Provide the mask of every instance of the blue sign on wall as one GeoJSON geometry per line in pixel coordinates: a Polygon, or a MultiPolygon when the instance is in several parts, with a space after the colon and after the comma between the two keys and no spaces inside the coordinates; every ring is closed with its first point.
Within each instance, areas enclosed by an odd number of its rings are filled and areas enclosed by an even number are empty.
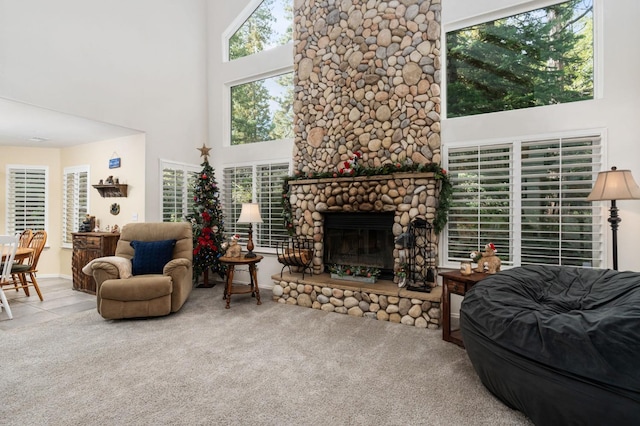
{"type": "Polygon", "coordinates": [[[109,169],[118,168],[121,166],[121,159],[119,158],[111,158],[109,161],[109,169]]]}

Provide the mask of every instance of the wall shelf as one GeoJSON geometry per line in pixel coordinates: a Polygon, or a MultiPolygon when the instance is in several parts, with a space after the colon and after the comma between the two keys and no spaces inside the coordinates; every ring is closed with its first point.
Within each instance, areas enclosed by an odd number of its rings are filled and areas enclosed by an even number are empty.
{"type": "Polygon", "coordinates": [[[126,184],[105,184],[101,185],[93,185],[94,188],[96,188],[102,197],[127,197],[128,185],[126,184]]]}

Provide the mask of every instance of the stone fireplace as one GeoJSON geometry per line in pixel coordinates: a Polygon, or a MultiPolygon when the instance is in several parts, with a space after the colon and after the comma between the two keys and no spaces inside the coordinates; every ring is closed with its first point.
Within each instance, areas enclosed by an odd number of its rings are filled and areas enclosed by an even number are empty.
{"type": "MultiPolygon", "coordinates": [[[[386,213],[392,217],[390,232],[394,239],[407,231],[412,221],[418,219],[433,221],[438,201],[439,187],[433,173],[387,173],[378,175],[350,176],[343,170],[348,162],[362,169],[375,170],[397,167],[398,172],[405,165],[439,165],[441,160],[440,131],[440,38],[441,0],[294,0],[294,144],[293,161],[295,173],[304,179],[289,180],[290,197],[295,235],[313,238],[315,246],[313,265],[315,275],[325,270],[325,220],[334,213],[386,213]]],[[[343,311],[340,300],[332,309],[329,299],[337,294],[344,295],[342,290],[325,286],[281,281],[274,291],[282,294],[280,301],[343,311]]],[[[397,286],[391,285],[384,294],[399,300],[405,307],[402,322],[433,326],[439,324],[439,299],[436,294],[419,309],[414,307],[423,303],[414,295],[399,296],[397,286]]],[[[403,263],[403,246],[394,245],[392,252],[392,273],[403,263]]],[[[380,294],[348,289],[368,304],[373,295],[377,301],[380,294]]],[[[437,238],[431,238],[433,257],[425,261],[436,264],[437,238]]],[[[371,312],[353,306],[343,312],[367,315],[371,312]]]]}
{"type": "MultiPolygon", "coordinates": [[[[318,274],[325,271],[325,220],[335,213],[354,214],[354,220],[359,221],[366,214],[378,213],[388,215],[390,219],[389,235],[394,240],[407,230],[412,220],[418,218],[433,220],[437,203],[438,184],[432,173],[399,173],[390,175],[358,177],[344,177],[320,179],[303,179],[290,182],[290,201],[295,218],[296,234],[314,239],[315,253],[313,263],[314,273],[318,274]]],[[[401,245],[392,244],[392,273],[404,262],[401,245]]],[[[430,252],[433,256],[426,261],[435,267],[437,249],[434,237],[430,239],[434,242],[430,252]]]]}

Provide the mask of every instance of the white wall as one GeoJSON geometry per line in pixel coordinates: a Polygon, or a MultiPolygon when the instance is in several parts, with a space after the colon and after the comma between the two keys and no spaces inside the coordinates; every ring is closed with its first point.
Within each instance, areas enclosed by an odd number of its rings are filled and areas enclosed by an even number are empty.
{"type": "MultiPolygon", "coordinates": [[[[636,0],[595,0],[596,19],[603,18],[595,31],[601,31],[597,36],[600,42],[600,65],[602,73],[598,76],[602,97],[595,100],[444,120],[442,124],[442,144],[452,146],[461,141],[496,139],[598,128],[604,128],[607,133],[607,144],[605,170],[615,165],[620,169],[630,169],[636,180],[640,182],[640,131],[638,118],[640,111],[640,80],[637,75],[640,64],[640,55],[635,54],[640,37],[633,29],[640,14],[640,3],[636,0]]],[[[619,269],[640,271],[640,266],[636,260],[636,240],[640,235],[640,201],[618,201],[622,220],[618,234],[619,269]]],[[[493,0],[459,0],[449,3],[445,0],[443,6],[444,30],[459,26],[456,21],[465,20],[482,11],[491,11],[508,5],[516,7],[523,4],[534,9],[544,3],[539,1],[493,0]]],[[[608,247],[607,265],[611,268],[611,228],[605,224],[608,247]]],[[[608,209],[608,203],[602,202],[603,209],[608,209]]],[[[603,216],[608,218],[608,211],[603,211],[603,216]]]]}
{"type": "Polygon", "coordinates": [[[158,167],[160,158],[195,164],[200,164],[199,152],[195,149],[207,141],[206,62],[206,0],[55,0],[0,0],[0,96],[95,120],[140,130],[146,133],[147,146],[144,158],[135,159],[146,166],[146,216],[139,220],[160,221],[160,187],[158,167]]]}

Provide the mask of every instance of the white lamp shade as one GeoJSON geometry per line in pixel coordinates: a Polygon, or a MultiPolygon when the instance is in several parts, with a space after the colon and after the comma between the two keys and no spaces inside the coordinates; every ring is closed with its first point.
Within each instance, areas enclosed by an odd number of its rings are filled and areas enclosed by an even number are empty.
{"type": "Polygon", "coordinates": [[[640,188],[634,180],[631,174],[630,170],[618,170],[613,166],[611,171],[600,172],[594,185],[592,191],[587,198],[588,201],[615,200],[640,199],[640,188]]]}
{"type": "Polygon", "coordinates": [[[243,203],[242,206],[240,216],[238,219],[237,223],[264,223],[261,217],[259,204],[255,203],[243,203]]]}

